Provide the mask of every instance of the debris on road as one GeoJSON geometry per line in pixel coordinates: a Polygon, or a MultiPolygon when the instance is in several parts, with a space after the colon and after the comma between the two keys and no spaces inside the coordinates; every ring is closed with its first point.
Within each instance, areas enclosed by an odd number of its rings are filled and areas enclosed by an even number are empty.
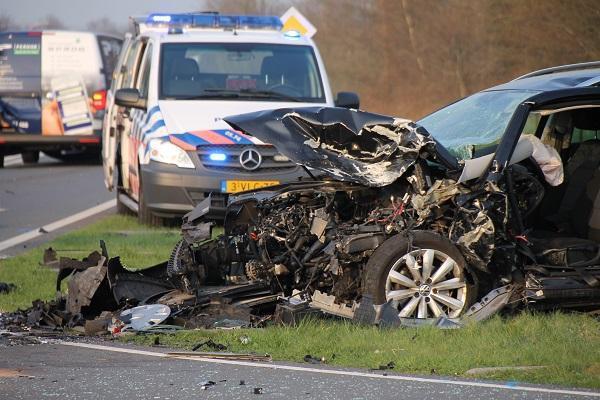
{"type": "Polygon", "coordinates": [[[261,355],[257,354],[230,353],[222,352],[170,352],[166,354],[171,357],[198,358],[217,359],[226,360],[249,361],[261,361],[268,362],[272,361],[272,357],[268,354],[261,355]]]}
{"type": "Polygon", "coordinates": [[[201,386],[201,390],[206,390],[210,387],[215,385],[217,384],[213,381],[208,381],[201,383],[200,388],[201,386]]]}

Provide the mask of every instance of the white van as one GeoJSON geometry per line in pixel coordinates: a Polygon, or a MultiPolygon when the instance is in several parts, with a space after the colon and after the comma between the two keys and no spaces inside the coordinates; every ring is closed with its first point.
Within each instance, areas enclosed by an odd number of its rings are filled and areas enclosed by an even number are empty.
{"type": "Polygon", "coordinates": [[[211,192],[237,192],[306,178],[304,170],[277,152],[273,146],[236,131],[222,120],[226,116],[274,108],[336,105],[357,108],[359,102],[357,94],[342,92],[334,102],[323,62],[313,41],[295,31],[283,31],[280,17],[206,14],[154,14],[136,21],[137,36],[126,41],[114,76],[104,128],[103,151],[105,182],[109,190],[116,189],[119,208],[122,212],[128,208],[138,213],[140,221],[151,224],[159,223],[161,218],[180,216],[190,211],[211,192]]]}
{"type": "Polygon", "coordinates": [[[52,156],[60,158],[86,150],[98,153],[100,148],[101,132],[107,90],[112,72],[121,48],[122,39],[114,36],[87,32],[46,30],[35,32],[0,32],[0,168],[5,155],[21,153],[25,163],[37,163],[40,149],[52,156]]]}

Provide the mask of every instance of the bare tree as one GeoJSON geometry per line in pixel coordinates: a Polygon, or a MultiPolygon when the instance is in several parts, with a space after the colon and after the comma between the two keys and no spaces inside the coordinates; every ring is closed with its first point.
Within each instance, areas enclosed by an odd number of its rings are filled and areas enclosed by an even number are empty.
{"type": "Polygon", "coordinates": [[[44,19],[34,26],[35,29],[55,29],[59,30],[62,29],[66,29],[66,25],[59,18],[52,14],[48,14],[44,19]]]}
{"type": "Polygon", "coordinates": [[[4,15],[0,15],[0,32],[5,31],[15,30],[19,28],[17,26],[9,15],[3,14],[4,15]]]}
{"type": "Polygon", "coordinates": [[[118,26],[111,20],[107,17],[104,17],[90,21],[87,25],[87,29],[93,32],[114,34],[117,35],[122,35],[128,30],[127,26],[118,26]]]}
{"type": "Polygon", "coordinates": [[[294,6],[317,27],[318,32],[314,39],[320,48],[334,91],[349,90],[360,93],[362,108],[387,114],[418,118],[458,98],[508,80],[525,72],[548,66],[600,59],[600,2],[596,0],[481,0],[475,1],[453,0],[279,0],[275,2],[264,0],[205,0],[202,8],[228,13],[281,15],[289,6],[294,6]]]}

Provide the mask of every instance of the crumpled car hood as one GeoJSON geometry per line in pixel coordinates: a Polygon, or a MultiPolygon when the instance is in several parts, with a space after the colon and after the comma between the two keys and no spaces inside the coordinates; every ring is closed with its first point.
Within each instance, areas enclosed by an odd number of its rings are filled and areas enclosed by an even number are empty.
{"type": "Polygon", "coordinates": [[[357,183],[367,186],[379,187],[391,184],[409,168],[423,152],[434,153],[435,142],[424,129],[412,121],[342,108],[322,107],[288,108],[243,114],[224,118],[231,126],[263,141],[274,145],[281,153],[297,163],[326,173],[335,179],[357,183]]]}

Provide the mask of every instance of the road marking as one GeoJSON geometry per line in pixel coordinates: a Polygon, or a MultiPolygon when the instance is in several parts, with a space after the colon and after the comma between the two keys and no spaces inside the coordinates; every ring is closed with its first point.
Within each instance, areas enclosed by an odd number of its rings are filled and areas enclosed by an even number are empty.
{"type": "Polygon", "coordinates": [[[116,199],[113,199],[70,216],[56,221],[38,228],[14,237],[4,241],[0,242],[0,251],[2,251],[30,240],[42,235],[48,233],[97,214],[110,209],[116,206],[116,199]],[[40,232],[41,230],[45,231],[44,233],[40,232]]]}
{"type": "Polygon", "coordinates": [[[594,392],[544,388],[538,387],[520,386],[511,381],[509,384],[498,384],[468,381],[417,377],[397,375],[381,375],[373,373],[327,369],[321,369],[306,367],[231,360],[221,360],[195,357],[177,356],[178,357],[169,356],[165,353],[155,352],[108,346],[84,343],[68,342],[59,341],[58,343],[64,345],[104,351],[108,351],[164,358],[171,358],[219,364],[224,364],[271,369],[345,376],[363,377],[396,381],[405,381],[440,384],[498,389],[543,393],[560,394],[564,395],[596,397],[600,398],[600,392],[594,392]]]}

